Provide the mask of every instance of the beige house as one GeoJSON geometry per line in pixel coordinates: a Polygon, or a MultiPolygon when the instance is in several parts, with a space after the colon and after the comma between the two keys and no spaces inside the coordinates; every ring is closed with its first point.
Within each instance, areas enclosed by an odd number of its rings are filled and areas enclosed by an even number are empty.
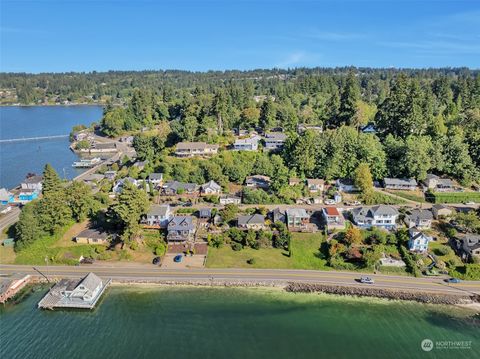
{"type": "Polygon", "coordinates": [[[217,154],[219,146],[214,144],[208,144],[204,142],[181,142],[176,145],[175,154],[176,156],[181,157],[205,156],[209,156],[212,155],[217,154]]]}
{"type": "Polygon", "coordinates": [[[322,179],[307,179],[307,186],[309,191],[313,193],[322,192],[324,191],[324,180],[322,179]]]}
{"type": "Polygon", "coordinates": [[[111,237],[107,232],[101,231],[97,229],[85,229],[85,230],[81,232],[75,237],[75,241],[76,243],[85,244],[96,244],[107,245],[110,243],[111,237]]]}
{"type": "Polygon", "coordinates": [[[452,209],[444,205],[440,204],[436,204],[432,206],[432,210],[433,216],[435,219],[446,218],[452,215],[453,212],[452,209]]]}

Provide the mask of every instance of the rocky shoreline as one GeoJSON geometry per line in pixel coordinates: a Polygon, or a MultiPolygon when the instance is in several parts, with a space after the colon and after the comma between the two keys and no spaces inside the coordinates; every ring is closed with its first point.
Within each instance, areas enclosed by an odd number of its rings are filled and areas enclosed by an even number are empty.
{"type": "Polygon", "coordinates": [[[394,300],[399,300],[414,301],[422,303],[433,304],[460,305],[476,303],[480,303],[480,296],[470,295],[455,295],[437,294],[408,291],[404,291],[376,288],[364,288],[344,286],[335,286],[320,284],[298,283],[289,283],[285,288],[286,292],[301,293],[322,293],[346,296],[373,297],[394,300]]]}

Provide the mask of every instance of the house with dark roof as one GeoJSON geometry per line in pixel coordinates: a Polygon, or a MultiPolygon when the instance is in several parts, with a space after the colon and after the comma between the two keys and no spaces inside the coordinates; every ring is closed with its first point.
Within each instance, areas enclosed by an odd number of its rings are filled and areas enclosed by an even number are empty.
{"type": "Polygon", "coordinates": [[[193,216],[174,216],[169,222],[167,228],[168,233],[167,236],[167,241],[175,242],[179,242],[188,241],[192,239],[195,231],[195,227],[193,221],[193,216]]]}
{"type": "Polygon", "coordinates": [[[362,133],[373,134],[375,134],[377,131],[375,125],[372,123],[368,123],[368,124],[362,127],[361,129],[362,133]]]}
{"type": "Polygon", "coordinates": [[[352,179],[338,179],[335,181],[335,185],[340,191],[345,192],[354,192],[358,191],[358,189],[355,185],[352,179]]]}
{"type": "Polygon", "coordinates": [[[472,234],[461,234],[457,236],[456,242],[457,252],[462,259],[462,260],[467,261],[473,260],[475,258],[480,258],[480,234],[472,234]]]}
{"type": "Polygon", "coordinates": [[[252,229],[257,230],[266,228],[265,223],[265,217],[262,215],[258,214],[254,214],[252,215],[240,215],[237,220],[237,224],[239,228],[244,229],[252,229]]]}
{"type": "Polygon", "coordinates": [[[207,220],[212,218],[212,208],[201,208],[198,210],[198,214],[199,218],[203,219],[207,219],[207,220]]]}
{"type": "Polygon", "coordinates": [[[176,145],[175,154],[176,156],[181,157],[205,156],[209,156],[217,154],[219,146],[215,144],[208,144],[204,142],[181,142],[176,145]]]}
{"type": "Polygon", "coordinates": [[[191,195],[198,194],[198,191],[199,187],[197,184],[193,183],[187,183],[176,181],[169,181],[162,186],[162,194],[165,195],[169,195],[186,194],[191,195]]]}
{"type": "Polygon", "coordinates": [[[431,228],[433,218],[433,214],[430,210],[414,209],[410,213],[406,215],[404,221],[408,228],[416,227],[422,229],[427,229],[431,228]]]}
{"type": "Polygon", "coordinates": [[[167,204],[163,205],[152,205],[142,221],[144,224],[151,227],[166,228],[169,222],[173,215],[170,206],[167,204]]]}
{"type": "Polygon", "coordinates": [[[280,222],[287,224],[286,223],[286,214],[285,210],[279,209],[281,208],[276,208],[270,212],[269,215],[273,223],[280,222]]]}
{"type": "Polygon", "coordinates": [[[82,231],[74,238],[76,243],[83,244],[98,244],[107,245],[111,243],[112,236],[104,230],[98,229],[89,228],[82,231]]]}
{"type": "Polygon", "coordinates": [[[416,227],[413,227],[409,229],[409,236],[408,247],[410,251],[415,252],[421,253],[425,253],[428,249],[429,242],[433,240],[431,236],[429,236],[416,227]]]}
{"type": "Polygon", "coordinates": [[[367,207],[357,207],[351,210],[353,220],[356,225],[363,228],[369,228],[373,226],[388,229],[396,229],[396,223],[399,213],[397,209],[391,206],[385,205],[377,205],[379,206],[367,207]]]}
{"type": "Polygon", "coordinates": [[[397,190],[407,190],[412,191],[416,189],[418,184],[416,180],[412,178],[408,179],[409,178],[384,178],[384,188],[386,189],[397,190]]]}

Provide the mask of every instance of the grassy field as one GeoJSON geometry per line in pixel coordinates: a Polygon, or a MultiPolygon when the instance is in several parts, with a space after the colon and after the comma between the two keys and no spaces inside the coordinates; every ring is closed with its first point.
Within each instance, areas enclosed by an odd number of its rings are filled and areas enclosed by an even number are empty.
{"type": "Polygon", "coordinates": [[[416,191],[399,191],[395,190],[397,191],[388,191],[388,192],[396,195],[405,199],[421,203],[425,203],[427,202],[423,194],[420,194],[416,191]]]}
{"type": "Polygon", "coordinates": [[[429,251],[435,255],[438,259],[446,263],[448,262],[455,263],[456,266],[460,266],[464,264],[463,263],[460,258],[456,255],[454,251],[446,242],[447,241],[442,241],[438,240],[440,241],[431,241],[429,244],[429,251]],[[448,253],[442,256],[441,251],[443,250],[448,253]]]}
{"type": "Polygon", "coordinates": [[[234,251],[229,245],[225,245],[221,248],[209,248],[206,266],[212,268],[263,268],[278,269],[282,268],[287,269],[306,269],[329,270],[326,264],[326,260],[321,258],[320,251],[320,247],[324,239],[323,235],[316,233],[293,233],[292,246],[293,257],[289,257],[288,252],[280,249],[268,248],[258,250],[247,248],[240,251],[234,251]],[[255,259],[255,264],[248,264],[247,260],[251,259],[255,259]]]}

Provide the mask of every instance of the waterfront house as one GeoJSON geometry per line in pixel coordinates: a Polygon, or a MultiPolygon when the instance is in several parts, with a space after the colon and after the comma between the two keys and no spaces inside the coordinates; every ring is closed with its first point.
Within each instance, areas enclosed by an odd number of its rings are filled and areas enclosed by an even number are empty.
{"type": "Polygon", "coordinates": [[[457,248],[457,252],[460,257],[465,261],[470,261],[476,258],[480,259],[480,234],[473,234],[467,233],[469,234],[459,234],[456,240],[457,248]]]}
{"type": "Polygon", "coordinates": [[[148,176],[148,180],[149,184],[156,188],[160,187],[163,182],[163,173],[152,173],[148,176]]]}
{"type": "Polygon", "coordinates": [[[326,225],[327,231],[330,231],[334,229],[344,229],[345,227],[345,221],[343,217],[339,211],[336,207],[326,207],[322,208],[322,215],[324,219],[326,225]]]}
{"type": "Polygon", "coordinates": [[[352,217],[355,224],[360,227],[365,228],[369,228],[373,226],[388,229],[396,229],[396,221],[399,214],[397,209],[391,206],[385,205],[377,205],[379,206],[367,207],[359,207],[352,209],[352,217]]]}
{"type": "Polygon", "coordinates": [[[36,190],[39,192],[43,191],[42,190],[42,186],[43,176],[37,175],[30,175],[25,178],[25,179],[21,184],[21,189],[36,190]]]}
{"type": "Polygon", "coordinates": [[[237,196],[230,196],[227,195],[220,197],[219,202],[222,205],[233,204],[237,205],[241,204],[241,198],[237,196]]]}
{"type": "Polygon", "coordinates": [[[258,143],[260,139],[260,137],[256,135],[249,138],[242,139],[238,139],[234,142],[233,147],[234,150],[243,151],[254,151],[258,150],[258,143]]]}
{"type": "Polygon", "coordinates": [[[187,195],[193,195],[198,194],[198,190],[199,186],[197,184],[193,183],[187,183],[176,181],[169,181],[162,186],[162,194],[170,196],[186,194],[187,195]]]}
{"type": "Polygon", "coordinates": [[[425,187],[429,190],[435,192],[451,192],[456,190],[456,187],[454,183],[451,179],[447,178],[440,178],[439,176],[432,174],[427,174],[426,178],[423,182],[425,187]]]}
{"type": "Polygon", "coordinates": [[[354,192],[358,191],[358,189],[354,184],[353,180],[349,179],[338,179],[335,181],[335,185],[338,189],[339,190],[343,192],[354,192]]]}
{"type": "Polygon", "coordinates": [[[264,142],[265,140],[265,149],[268,150],[276,151],[282,149],[287,138],[287,135],[281,132],[270,132],[272,133],[267,133],[266,132],[264,142]]]}
{"type": "Polygon", "coordinates": [[[307,213],[305,209],[295,208],[288,208],[286,211],[287,226],[289,230],[293,231],[298,230],[303,230],[307,228],[309,223],[310,217],[307,213]]]}
{"type": "Polygon", "coordinates": [[[307,179],[307,187],[310,192],[313,193],[323,192],[324,190],[324,182],[326,182],[322,179],[307,179]]]}
{"type": "Polygon", "coordinates": [[[270,186],[270,181],[271,183],[270,177],[261,175],[254,175],[252,176],[248,176],[246,179],[245,184],[247,187],[254,188],[258,188],[267,190],[270,186]]]}
{"type": "Polygon", "coordinates": [[[429,242],[432,241],[432,237],[427,235],[419,229],[415,227],[409,229],[409,236],[408,247],[410,251],[414,252],[423,253],[427,251],[428,249],[429,242]]]}
{"type": "Polygon", "coordinates": [[[92,135],[88,129],[83,129],[85,130],[78,131],[73,133],[73,140],[76,141],[80,141],[87,140],[93,137],[92,136],[92,135]]]}
{"type": "Polygon", "coordinates": [[[33,200],[38,198],[39,194],[40,193],[36,190],[32,190],[24,189],[26,190],[21,190],[18,195],[18,199],[20,203],[24,204],[29,202],[33,200]]]}
{"type": "Polygon", "coordinates": [[[208,144],[204,142],[181,142],[176,145],[175,154],[178,157],[182,157],[205,156],[209,156],[217,154],[219,146],[215,144],[208,144]]]}
{"type": "Polygon", "coordinates": [[[127,178],[123,178],[117,181],[113,187],[112,191],[116,194],[120,194],[122,192],[123,188],[126,183],[130,183],[134,186],[138,188],[140,184],[140,182],[135,179],[131,177],[125,177],[127,178]]]}
{"type": "Polygon", "coordinates": [[[76,243],[85,244],[94,244],[109,245],[112,238],[112,236],[106,232],[102,230],[98,229],[89,228],[82,231],[74,238],[76,243]]]}
{"type": "Polygon", "coordinates": [[[6,205],[14,202],[14,195],[4,188],[0,188],[0,204],[2,205],[6,205]]]}
{"type": "Polygon", "coordinates": [[[384,178],[384,187],[385,189],[396,190],[405,190],[412,191],[416,189],[418,184],[417,183],[415,179],[409,178],[411,179],[405,178],[384,178]]]}
{"type": "Polygon", "coordinates": [[[93,273],[90,273],[80,280],[76,279],[62,279],[53,287],[50,290],[39,303],[38,306],[42,308],[52,309],[57,307],[70,308],[79,308],[92,309],[99,299],[110,282],[110,279],[105,283],[97,276],[93,273]]]}
{"type": "Polygon", "coordinates": [[[15,274],[10,277],[0,277],[0,303],[5,303],[9,299],[13,297],[31,281],[31,275],[15,274]]]}
{"type": "Polygon", "coordinates": [[[167,229],[168,232],[167,237],[167,241],[172,242],[181,242],[188,241],[192,239],[195,232],[195,227],[193,223],[193,216],[175,216],[168,222],[167,229]]]}
{"type": "Polygon", "coordinates": [[[258,214],[255,214],[251,215],[240,215],[237,220],[237,224],[239,228],[244,229],[252,229],[254,230],[265,229],[265,217],[262,215],[258,214]]]}
{"type": "Polygon", "coordinates": [[[438,219],[447,218],[452,215],[453,212],[452,209],[442,204],[436,204],[432,206],[432,209],[433,217],[438,220],[438,219]]]}
{"type": "Polygon", "coordinates": [[[276,208],[270,212],[269,215],[273,223],[279,222],[284,223],[286,224],[287,220],[286,219],[286,211],[279,208],[276,208]]]}
{"type": "Polygon", "coordinates": [[[408,228],[416,227],[423,229],[427,229],[431,228],[433,217],[433,213],[429,210],[413,209],[415,210],[411,210],[411,213],[406,215],[404,221],[408,228]]]}
{"type": "Polygon", "coordinates": [[[222,187],[214,181],[212,180],[202,185],[201,186],[201,193],[205,195],[217,195],[221,194],[222,190],[222,187]]]}
{"type": "Polygon", "coordinates": [[[167,203],[166,205],[152,205],[147,213],[144,218],[143,223],[151,227],[166,228],[169,222],[173,215],[170,207],[167,203]]]}

